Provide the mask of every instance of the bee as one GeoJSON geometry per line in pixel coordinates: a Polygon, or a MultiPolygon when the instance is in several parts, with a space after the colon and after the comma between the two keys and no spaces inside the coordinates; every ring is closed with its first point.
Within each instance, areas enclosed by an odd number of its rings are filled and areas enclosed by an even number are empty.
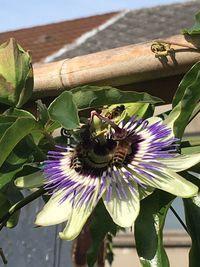
{"type": "Polygon", "coordinates": [[[71,166],[70,167],[74,169],[76,172],[80,173],[82,171],[83,165],[82,161],[81,160],[78,155],[74,155],[74,156],[71,161],[71,166]]]}
{"type": "Polygon", "coordinates": [[[80,143],[75,147],[74,154],[71,159],[71,167],[78,173],[94,173],[100,175],[109,165],[119,167],[128,162],[131,158],[134,149],[133,144],[134,146],[134,139],[127,136],[126,132],[119,136],[116,132],[112,138],[108,138],[102,143],[97,139],[92,137],[89,126],[87,125],[82,127],[80,133],[80,143]]]}
{"type": "Polygon", "coordinates": [[[117,141],[109,139],[104,142],[106,143],[101,143],[96,139],[92,138],[92,137],[89,131],[88,127],[84,127],[81,132],[80,135],[81,139],[79,144],[75,147],[74,154],[71,159],[71,162],[70,167],[74,169],[75,171],[79,173],[83,173],[92,172],[97,174],[98,173],[100,174],[108,165],[111,161],[112,159],[113,153],[117,144],[117,141]]]}
{"type": "Polygon", "coordinates": [[[132,153],[132,146],[131,148],[132,143],[131,141],[127,139],[123,139],[118,141],[117,145],[113,154],[112,161],[112,165],[113,165],[117,167],[123,166],[121,165],[126,161],[128,156],[132,153]]]}
{"type": "Polygon", "coordinates": [[[83,126],[82,126],[80,130],[80,136],[82,147],[87,150],[93,147],[94,140],[93,140],[90,130],[90,125],[88,124],[83,126]]]}
{"type": "Polygon", "coordinates": [[[105,116],[109,119],[114,119],[122,114],[122,113],[125,109],[125,106],[123,105],[119,105],[121,106],[118,106],[112,109],[111,112],[107,112],[105,116]]]}

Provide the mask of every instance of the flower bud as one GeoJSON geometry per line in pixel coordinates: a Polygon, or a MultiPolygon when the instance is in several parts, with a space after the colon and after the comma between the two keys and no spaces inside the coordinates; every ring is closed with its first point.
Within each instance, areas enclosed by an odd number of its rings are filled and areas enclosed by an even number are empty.
{"type": "Polygon", "coordinates": [[[25,52],[17,43],[12,37],[10,40],[0,45],[0,102],[11,106],[20,107],[29,100],[32,94],[33,88],[33,71],[31,62],[31,58],[28,52],[25,52]]]}

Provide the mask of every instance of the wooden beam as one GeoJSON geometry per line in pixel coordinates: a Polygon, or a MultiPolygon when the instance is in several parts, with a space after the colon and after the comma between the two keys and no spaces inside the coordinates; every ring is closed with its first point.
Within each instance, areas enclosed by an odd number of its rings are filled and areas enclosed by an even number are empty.
{"type": "MultiPolygon", "coordinates": [[[[191,245],[191,240],[188,234],[185,232],[181,230],[166,230],[168,231],[164,231],[163,239],[165,248],[166,247],[175,247],[179,248],[184,247],[190,247],[191,245]]],[[[114,238],[113,243],[114,247],[121,248],[134,248],[136,247],[134,238],[133,237],[133,233],[120,233],[114,238]]]]}
{"type": "Polygon", "coordinates": [[[165,39],[164,41],[171,44],[171,49],[168,56],[156,57],[151,48],[153,41],[151,41],[144,43],[117,48],[91,54],[63,60],[51,63],[36,65],[34,68],[34,98],[58,95],[61,91],[75,87],[87,84],[119,86],[138,83],[145,82],[184,73],[188,71],[191,66],[196,62],[200,60],[200,37],[191,37],[182,35],[178,35],[165,39]]]}

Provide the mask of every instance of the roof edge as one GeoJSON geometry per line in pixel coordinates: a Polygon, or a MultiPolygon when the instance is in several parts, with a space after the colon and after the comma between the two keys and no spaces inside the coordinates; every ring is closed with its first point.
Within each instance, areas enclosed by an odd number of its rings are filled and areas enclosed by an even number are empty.
{"type": "Polygon", "coordinates": [[[52,54],[41,60],[40,63],[48,63],[53,61],[58,57],[62,56],[65,53],[69,51],[74,49],[82,44],[87,40],[95,35],[99,32],[105,29],[116,22],[117,21],[121,18],[125,16],[130,10],[131,9],[127,9],[120,12],[116,15],[114,15],[104,23],[97,27],[96,27],[89,31],[83,34],[72,42],[64,46],[60,49],[52,54]]]}

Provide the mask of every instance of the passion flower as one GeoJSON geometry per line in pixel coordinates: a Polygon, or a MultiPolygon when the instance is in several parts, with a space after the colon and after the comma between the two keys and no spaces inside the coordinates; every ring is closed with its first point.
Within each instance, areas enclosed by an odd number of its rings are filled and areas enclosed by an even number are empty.
{"type": "Polygon", "coordinates": [[[49,151],[48,155],[49,159],[45,163],[44,172],[46,179],[46,188],[52,195],[50,199],[38,215],[36,221],[37,225],[44,226],[56,224],[67,221],[64,231],[59,234],[61,238],[70,240],[75,238],[80,232],[83,226],[98,202],[102,198],[106,208],[115,223],[122,227],[128,227],[133,226],[135,220],[139,213],[140,199],[152,192],[154,187],[184,198],[194,196],[199,189],[194,185],[176,173],[192,166],[200,161],[200,154],[186,156],[182,156],[178,154],[179,149],[178,140],[173,137],[172,130],[158,118],[151,118],[147,120],[138,119],[136,116],[131,118],[127,123],[122,122],[118,125],[108,117],[104,117],[95,112],[93,112],[88,124],[81,128],[79,141],[69,144],[65,147],[57,146],[55,151],[49,151]],[[91,127],[94,115],[103,121],[107,126],[101,135],[96,135],[94,127],[91,127]]]}

